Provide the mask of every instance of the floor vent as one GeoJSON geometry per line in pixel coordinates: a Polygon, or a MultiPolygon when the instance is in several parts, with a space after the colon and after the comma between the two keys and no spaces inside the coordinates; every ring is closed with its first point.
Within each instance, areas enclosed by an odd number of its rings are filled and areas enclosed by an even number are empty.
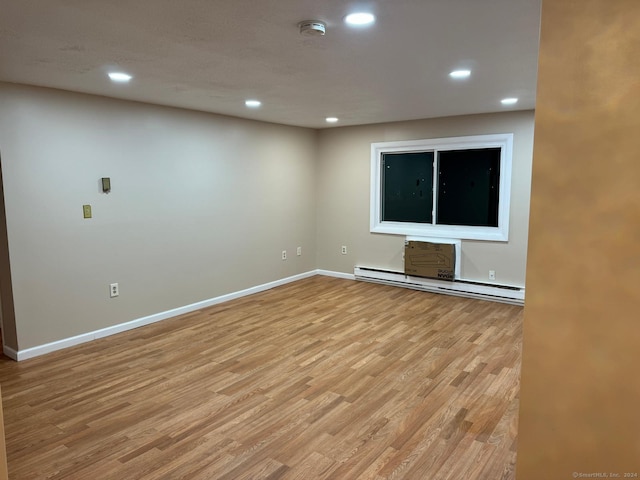
{"type": "Polygon", "coordinates": [[[405,275],[401,272],[396,272],[364,267],[355,267],[354,272],[356,280],[365,281],[431,292],[493,301],[524,306],[524,288],[475,282],[462,280],[446,281],[405,275]]]}

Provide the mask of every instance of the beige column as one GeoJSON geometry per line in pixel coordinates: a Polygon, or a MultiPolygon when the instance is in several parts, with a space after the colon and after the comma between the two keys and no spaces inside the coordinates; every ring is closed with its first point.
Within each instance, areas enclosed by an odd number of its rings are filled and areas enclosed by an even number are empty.
{"type": "Polygon", "coordinates": [[[581,478],[612,478],[612,474],[640,479],[640,0],[543,0],[538,90],[536,114],[526,299],[517,468],[517,480],[547,480],[581,478]]]}

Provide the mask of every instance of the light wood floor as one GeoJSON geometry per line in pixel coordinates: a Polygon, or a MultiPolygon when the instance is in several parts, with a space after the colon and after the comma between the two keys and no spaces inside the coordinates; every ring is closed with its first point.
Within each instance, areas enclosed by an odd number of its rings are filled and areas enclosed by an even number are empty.
{"type": "Polygon", "coordinates": [[[166,321],[20,363],[0,360],[10,478],[17,479],[305,479],[513,479],[516,447],[522,316],[520,307],[324,277],[316,277],[166,321]]]}

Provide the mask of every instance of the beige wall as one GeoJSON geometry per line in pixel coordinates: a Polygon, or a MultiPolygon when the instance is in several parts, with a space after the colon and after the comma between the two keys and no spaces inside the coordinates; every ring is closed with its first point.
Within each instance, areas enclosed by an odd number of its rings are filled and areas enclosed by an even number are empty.
{"type": "Polygon", "coordinates": [[[528,270],[525,315],[517,471],[518,480],[585,478],[573,474],[612,473],[640,476],[640,214],[640,63],[638,59],[640,43],[640,2],[636,0],[545,0],[543,4],[536,120],[528,270]]]}
{"type": "Polygon", "coordinates": [[[12,324],[7,324],[7,346],[21,350],[89,332],[319,268],[351,274],[355,264],[401,271],[404,237],[369,233],[369,188],[371,142],[507,132],[515,133],[510,242],[463,242],[462,277],[486,281],[489,268],[497,271],[496,283],[524,285],[534,112],[515,112],[331,129],[317,131],[45,89],[0,83],[0,143],[16,326],[12,341],[12,324]],[[112,193],[101,194],[99,181],[102,176],[111,177],[112,193]],[[110,300],[107,285],[118,281],[121,296],[110,300]],[[92,204],[94,219],[82,219],[82,204],[92,204]],[[340,255],[340,245],[348,245],[349,255],[340,255]],[[297,245],[304,249],[301,258],[294,255],[297,245]],[[281,261],[281,250],[288,250],[288,261],[281,261]]]}
{"type": "Polygon", "coordinates": [[[315,131],[51,90],[0,84],[0,145],[18,344],[9,346],[21,350],[146,316],[314,269],[316,264],[315,131]],[[112,193],[101,194],[98,181],[104,176],[111,177],[112,193]],[[113,282],[119,282],[120,296],[110,300],[107,287],[113,282]],[[94,219],[82,219],[82,204],[92,204],[94,219]],[[304,249],[301,258],[294,255],[297,245],[304,249]],[[281,261],[281,250],[288,250],[288,261],[281,261]]]}
{"type": "Polygon", "coordinates": [[[461,275],[465,279],[488,282],[488,270],[496,270],[496,283],[520,286],[524,286],[528,228],[531,164],[533,144],[533,112],[528,111],[444,118],[322,130],[319,135],[318,189],[318,268],[353,274],[354,265],[399,271],[403,271],[404,236],[373,234],[369,231],[370,175],[370,144],[376,142],[436,138],[496,133],[514,133],[514,147],[509,242],[463,241],[461,275]],[[340,249],[343,244],[348,247],[348,255],[342,255],[340,249]]]}
{"type": "MultiPolygon", "coordinates": [[[[13,296],[8,248],[8,241],[4,200],[2,173],[2,169],[0,164],[0,315],[2,331],[2,344],[17,346],[17,336],[13,300],[13,296]]],[[[2,152],[0,150],[0,161],[2,152]]]]}

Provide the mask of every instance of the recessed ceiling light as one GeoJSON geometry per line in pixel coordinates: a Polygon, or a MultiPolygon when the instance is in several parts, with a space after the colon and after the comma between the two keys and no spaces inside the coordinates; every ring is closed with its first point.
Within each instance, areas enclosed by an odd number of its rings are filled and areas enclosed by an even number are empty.
{"type": "Polygon", "coordinates": [[[359,13],[354,13],[350,14],[345,17],[345,22],[350,25],[355,26],[364,26],[372,24],[375,22],[375,16],[370,13],[361,12],[357,12],[359,13]]]}
{"type": "Polygon", "coordinates": [[[471,72],[470,70],[462,69],[460,70],[455,70],[451,72],[450,72],[449,76],[455,79],[460,79],[467,78],[470,76],[471,72]]]}
{"type": "Polygon", "coordinates": [[[113,72],[108,74],[109,78],[113,81],[116,82],[124,83],[129,82],[132,78],[132,76],[128,74],[121,72],[113,72]]]}
{"type": "Polygon", "coordinates": [[[328,117],[325,119],[327,123],[334,123],[338,122],[339,119],[336,117],[328,117]]]}
{"type": "Polygon", "coordinates": [[[501,102],[504,105],[512,105],[518,102],[518,98],[504,98],[506,99],[502,99],[501,102]]]}
{"type": "Polygon", "coordinates": [[[261,102],[257,100],[246,100],[245,103],[246,106],[250,108],[257,108],[261,106],[261,102]]]}

